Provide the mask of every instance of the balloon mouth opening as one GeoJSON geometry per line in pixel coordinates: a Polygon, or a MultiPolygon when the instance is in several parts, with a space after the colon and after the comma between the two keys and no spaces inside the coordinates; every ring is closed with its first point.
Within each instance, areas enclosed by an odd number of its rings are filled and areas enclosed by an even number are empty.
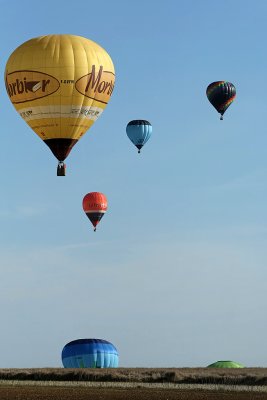
{"type": "Polygon", "coordinates": [[[59,162],[63,162],[67,157],[75,144],[77,143],[78,139],[57,138],[53,138],[51,139],[45,139],[44,142],[50,149],[59,162]]]}

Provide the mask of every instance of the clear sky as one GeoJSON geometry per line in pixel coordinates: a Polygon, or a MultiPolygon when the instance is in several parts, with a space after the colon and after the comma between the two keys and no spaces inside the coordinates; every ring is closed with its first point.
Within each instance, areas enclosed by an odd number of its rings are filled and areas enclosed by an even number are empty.
{"type": "Polygon", "coordinates": [[[67,160],[67,177],[56,177],[56,160],[48,148],[16,113],[6,93],[3,78],[1,82],[0,213],[0,296],[1,318],[0,341],[0,367],[61,367],[61,350],[67,342],[80,338],[103,338],[112,342],[119,350],[121,367],[182,367],[205,366],[219,359],[234,360],[249,366],[266,366],[267,294],[267,128],[266,81],[267,61],[267,2],[263,0],[166,0],[162,2],[151,0],[104,0],[100,2],[57,0],[0,1],[1,69],[2,78],[7,59],[17,46],[33,37],[49,34],[70,33],[94,40],[108,51],[115,65],[116,83],[112,97],[102,116],[73,149],[67,160]],[[206,98],[206,86],[216,80],[228,80],[236,85],[237,97],[220,122],[219,115],[206,98]],[[82,208],[83,195],[92,191],[104,192],[108,198],[109,208],[95,234],[82,208]],[[124,130],[131,119],[148,119],[153,125],[152,137],[139,155],[124,130]]]}

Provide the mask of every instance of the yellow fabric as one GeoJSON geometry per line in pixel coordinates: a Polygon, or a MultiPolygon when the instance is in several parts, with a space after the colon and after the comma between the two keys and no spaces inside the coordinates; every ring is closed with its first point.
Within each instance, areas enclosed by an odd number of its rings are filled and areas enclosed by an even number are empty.
{"type": "Polygon", "coordinates": [[[32,39],[24,43],[13,52],[8,60],[5,73],[6,89],[11,101],[18,112],[39,137],[44,140],[58,138],[79,139],[93,124],[100,115],[108,103],[114,87],[115,77],[114,67],[111,59],[106,51],[93,41],[79,36],[69,35],[49,35],[32,39]]]}

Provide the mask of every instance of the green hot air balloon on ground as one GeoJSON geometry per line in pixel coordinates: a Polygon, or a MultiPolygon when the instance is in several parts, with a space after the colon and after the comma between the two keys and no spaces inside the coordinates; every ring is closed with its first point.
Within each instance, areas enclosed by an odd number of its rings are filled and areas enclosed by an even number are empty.
{"type": "Polygon", "coordinates": [[[211,364],[206,367],[208,368],[245,368],[245,366],[239,363],[232,361],[218,361],[216,362],[211,364]]]}

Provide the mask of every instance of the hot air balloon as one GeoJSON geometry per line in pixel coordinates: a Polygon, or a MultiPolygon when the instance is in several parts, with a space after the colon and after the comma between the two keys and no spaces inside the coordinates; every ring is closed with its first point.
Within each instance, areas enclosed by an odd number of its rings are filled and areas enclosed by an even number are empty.
{"type": "Polygon", "coordinates": [[[69,35],[48,35],[31,39],[20,46],[11,54],[7,62],[5,72],[5,81],[7,93],[16,110],[25,121],[50,149],[59,162],[58,166],[57,175],[64,176],[65,172],[64,161],[76,143],[94,123],[102,113],[106,106],[113,91],[115,78],[114,67],[111,58],[105,50],[93,41],[79,36],[69,35]]]}
{"type": "Polygon", "coordinates": [[[70,342],[65,345],[62,351],[62,363],[65,368],[114,368],[118,367],[119,359],[118,352],[115,346],[111,343],[105,340],[101,339],[79,339],[70,342]]]}
{"type": "Polygon", "coordinates": [[[96,231],[96,227],[97,225],[100,221],[105,213],[107,209],[107,200],[106,196],[102,193],[98,192],[91,192],[87,194],[86,194],[83,199],[83,207],[84,211],[94,227],[94,231],[96,231]]]}
{"type": "Polygon", "coordinates": [[[143,120],[134,120],[129,122],[126,128],[126,131],[127,135],[132,142],[137,148],[139,154],[141,149],[144,145],[149,139],[151,135],[152,131],[152,126],[149,121],[143,120]]]}
{"type": "Polygon", "coordinates": [[[223,116],[228,107],[229,107],[235,98],[236,96],[236,90],[235,86],[231,83],[226,81],[218,81],[211,83],[207,88],[206,92],[208,99],[210,102],[221,115],[220,120],[223,120],[223,116]]]}
{"type": "Polygon", "coordinates": [[[233,361],[218,361],[212,364],[208,365],[208,368],[245,368],[244,365],[241,364],[233,361]]]}

